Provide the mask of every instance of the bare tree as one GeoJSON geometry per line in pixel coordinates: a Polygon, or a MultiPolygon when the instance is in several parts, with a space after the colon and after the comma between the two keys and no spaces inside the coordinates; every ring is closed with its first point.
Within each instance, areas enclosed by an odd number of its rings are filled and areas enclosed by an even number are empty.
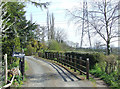
{"type": "Polygon", "coordinates": [[[50,30],[49,25],[49,10],[47,8],[47,23],[48,35],[48,41],[50,39],[50,35],[49,34],[50,31],[49,28],[50,30]]]}
{"type": "MultiPolygon", "coordinates": [[[[93,4],[91,6],[94,8],[90,11],[88,11],[89,17],[89,21],[86,19],[84,19],[87,23],[88,21],[91,27],[92,29],[93,27],[92,32],[94,28],[95,35],[96,34],[97,34],[105,41],[107,49],[107,53],[109,56],[110,52],[110,46],[111,40],[117,37],[118,37],[118,32],[117,27],[118,29],[117,22],[120,17],[120,15],[118,13],[118,8],[119,10],[118,5],[119,7],[118,3],[120,3],[119,1],[107,0],[101,0],[97,1],[97,0],[91,3],[93,4]]],[[[70,11],[68,11],[70,15],[71,13],[72,18],[78,22],[81,20],[83,20],[83,16],[82,18],[81,13],[82,11],[78,9],[75,11],[74,12],[74,13],[70,11]]]]}
{"type": "Polygon", "coordinates": [[[53,13],[52,14],[50,20],[50,38],[53,39],[55,38],[55,34],[54,27],[54,18],[55,20],[53,13]]]}
{"type": "Polygon", "coordinates": [[[39,26],[39,24],[37,28],[34,32],[35,36],[37,40],[43,43],[45,42],[45,38],[47,33],[47,27],[45,26],[39,26]]]}
{"type": "Polygon", "coordinates": [[[64,29],[58,28],[56,28],[55,36],[56,42],[57,40],[60,44],[61,43],[66,39],[66,35],[64,31],[64,29]]]}
{"type": "Polygon", "coordinates": [[[47,23],[48,35],[48,40],[53,39],[54,39],[55,34],[54,31],[54,19],[55,19],[53,14],[52,12],[52,16],[49,12],[49,10],[47,10],[47,23]]]}

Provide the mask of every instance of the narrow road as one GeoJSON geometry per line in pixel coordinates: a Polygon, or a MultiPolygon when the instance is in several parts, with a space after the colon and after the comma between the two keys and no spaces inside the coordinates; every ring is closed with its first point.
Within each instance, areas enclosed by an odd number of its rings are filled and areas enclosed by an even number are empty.
{"type": "Polygon", "coordinates": [[[25,59],[25,61],[26,59],[29,66],[28,72],[27,70],[26,72],[27,78],[27,82],[24,83],[23,87],[94,87],[94,84],[92,82],[85,80],[81,80],[75,76],[74,76],[70,73],[61,67],[57,65],[55,65],[51,63],[44,61],[40,59],[35,58],[31,56],[26,56],[25,59]]]}

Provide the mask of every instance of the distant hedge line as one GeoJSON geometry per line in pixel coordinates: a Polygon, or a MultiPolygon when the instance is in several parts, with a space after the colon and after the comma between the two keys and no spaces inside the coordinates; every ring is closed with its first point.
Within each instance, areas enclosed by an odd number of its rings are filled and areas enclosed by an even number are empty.
{"type": "Polygon", "coordinates": [[[101,54],[99,53],[83,53],[69,52],[64,53],[66,54],[74,56],[72,57],[76,56],[78,58],[82,57],[83,60],[87,60],[85,59],[89,58],[90,65],[90,69],[94,67],[95,64],[98,63],[101,57],[100,58],[101,54]]]}

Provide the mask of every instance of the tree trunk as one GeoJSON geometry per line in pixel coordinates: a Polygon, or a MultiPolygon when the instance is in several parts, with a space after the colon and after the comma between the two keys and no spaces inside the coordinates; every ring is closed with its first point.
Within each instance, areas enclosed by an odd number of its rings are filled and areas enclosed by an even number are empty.
{"type": "Polygon", "coordinates": [[[105,72],[108,74],[108,67],[109,65],[107,61],[106,62],[105,72]]]}
{"type": "Polygon", "coordinates": [[[107,44],[107,55],[110,55],[110,41],[108,39],[107,44]]]}

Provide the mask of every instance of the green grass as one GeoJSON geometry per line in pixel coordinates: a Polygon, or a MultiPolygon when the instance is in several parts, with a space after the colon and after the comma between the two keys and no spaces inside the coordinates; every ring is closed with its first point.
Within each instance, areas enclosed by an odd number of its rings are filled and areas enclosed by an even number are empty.
{"type": "Polygon", "coordinates": [[[108,74],[103,71],[102,72],[100,68],[97,64],[94,69],[90,70],[90,73],[93,74],[94,74],[94,76],[101,78],[105,83],[113,89],[119,89],[118,86],[119,88],[118,82],[119,82],[117,74],[117,71],[112,72],[114,73],[108,74]]]}
{"type": "Polygon", "coordinates": [[[29,68],[27,61],[25,59],[25,70],[26,72],[29,68]]]}
{"type": "MultiPolygon", "coordinates": [[[[22,76],[17,75],[15,80],[14,81],[12,86],[15,87],[21,87],[21,86],[23,83],[24,82],[28,79],[26,79],[26,75],[24,76],[24,80],[22,80],[22,76]]],[[[15,60],[17,61],[13,63],[15,64],[12,65],[12,68],[15,67],[19,66],[19,60],[15,60]]],[[[25,59],[25,71],[27,71],[29,67],[27,61],[25,59]]],[[[8,79],[10,79],[9,76],[8,79]]]]}

